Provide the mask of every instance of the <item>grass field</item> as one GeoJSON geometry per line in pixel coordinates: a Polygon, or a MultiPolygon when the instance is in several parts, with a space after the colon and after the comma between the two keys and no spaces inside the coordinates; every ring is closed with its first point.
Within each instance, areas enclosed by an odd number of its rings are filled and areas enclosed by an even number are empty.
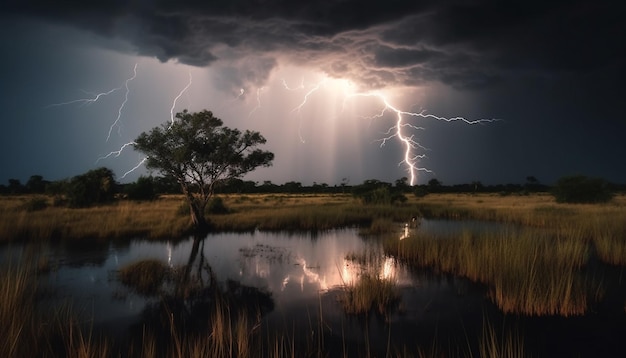
{"type": "MultiPolygon", "coordinates": [[[[487,286],[490,298],[504,312],[528,315],[557,315],[566,316],[586,314],[589,304],[602,299],[603,290],[600,284],[584,275],[592,255],[608,265],[626,265],[626,196],[618,195],[608,204],[558,204],[548,195],[519,196],[439,194],[421,198],[411,197],[401,206],[367,206],[348,195],[230,195],[221,197],[229,213],[208,216],[216,230],[323,230],[338,227],[359,226],[363,233],[384,234],[415,215],[430,218],[487,220],[519,224],[522,229],[495,233],[464,233],[456,237],[414,236],[399,242],[395,233],[383,241],[386,252],[414,266],[465,277],[487,286]]],[[[52,239],[105,240],[136,237],[151,238],[179,238],[190,234],[190,219],[185,213],[183,196],[165,196],[153,202],[122,201],[109,205],[85,209],[54,207],[52,198],[25,196],[0,196],[0,240],[5,242],[26,241],[34,243],[52,239]],[[39,201],[34,209],[33,200],[39,201]]],[[[108,356],[112,345],[78,326],[70,312],[61,311],[44,314],[36,310],[37,275],[47,270],[46,262],[37,257],[35,249],[33,256],[20,262],[4,263],[0,269],[0,333],[4,339],[0,349],[3,356],[43,355],[48,356],[69,355],[79,357],[108,356]]],[[[208,338],[185,336],[175,330],[170,333],[170,356],[187,356],[196,354],[258,356],[260,343],[268,356],[297,356],[288,336],[258,340],[255,323],[244,316],[230,316],[228,306],[216,305],[211,324],[212,333],[208,338]]],[[[380,303],[392,302],[396,298],[393,283],[367,276],[362,280],[346,287],[344,303],[348,312],[363,312],[380,303]],[[381,297],[369,297],[377,292],[383,293],[381,297]]],[[[511,336],[501,340],[490,326],[486,325],[482,350],[486,356],[522,356],[521,337],[511,336]]],[[[161,356],[155,350],[157,338],[147,331],[141,342],[128,348],[128,356],[161,356]]],[[[313,352],[321,355],[324,347],[313,344],[313,352]]]]}
{"type": "MultiPolygon", "coordinates": [[[[493,194],[468,195],[464,194],[430,194],[423,198],[408,196],[409,200],[404,204],[395,206],[381,205],[364,205],[349,195],[266,194],[262,195],[221,195],[229,213],[208,216],[215,230],[235,231],[268,230],[324,230],[333,228],[358,226],[374,233],[384,233],[391,222],[406,222],[414,215],[431,218],[490,220],[539,227],[559,227],[565,230],[582,230],[585,237],[597,240],[601,251],[608,256],[614,255],[615,236],[622,237],[626,230],[626,196],[618,195],[609,204],[557,204],[550,195],[512,196],[501,196],[493,194]]],[[[44,240],[52,238],[75,239],[109,239],[139,237],[156,238],[174,238],[187,236],[191,229],[189,217],[185,214],[186,205],[182,196],[168,195],[151,202],[119,201],[115,203],[91,208],[75,209],[53,206],[53,198],[26,196],[0,196],[0,241],[11,241],[19,239],[44,240]],[[46,202],[44,207],[34,211],[30,204],[37,200],[46,202]]],[[[616,263],[621,262],[626,246],[623,246],[611,260],[616,263]]]]}

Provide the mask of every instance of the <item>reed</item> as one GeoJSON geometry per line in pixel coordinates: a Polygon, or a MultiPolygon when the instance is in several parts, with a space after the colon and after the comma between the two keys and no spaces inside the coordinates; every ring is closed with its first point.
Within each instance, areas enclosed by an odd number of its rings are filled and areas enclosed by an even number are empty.
{"type": "Polygon", "coordinates": [[[86,330],[78,321],[72,311],[64,307],[56,309],[52,312],[44,312],[38,305],[37,257],[31,255],[28,248],[24,255],[16,265],[12,260],[0,268],[0,336],[4,338],[0,344],[0,355],[4,357],[64,356],[81,358],[110,357],[107,343],[92,336],[91,332],[86,330]]]}
{"type": "Polygon", "coordinates": [[[348,284],[343,288],[343,293],[339,299],[346,313],[358,315],[366,315],[373,311],[384,316],[388,316],[392,308],[398,303],[399,297],[395,282],[393,280],[370,275],[371,274],[363,274],[356,282],[348,284]]]}
{"type": "Polygon", "coordinates": [[[359,253],[349,253],[345,258],[360,266],[360,272],[355,280],[346,282],[344,281],[339,301],[347,314],[360,315],[367,315],[372,311],[386,317],[390,314],[393,308],[397,306],[400,300],[400,293],[396,285],[396,281],[395,277],[387,277],[383,276],[384,256],[377,250],[370,249],[359,253]]]}
{"type": "MultiPolygon", "coordinates": [[[[68,357],[89,358],[122,356],[147,358],[172,357],[268,357],[335,356],[342,353],[326,349],[323,335],[326,327],[321,316],[321,301],[318,321],[311,321],[311,328],[302,332],[281,332],[262,329],[259,316],[233,305],[217,293],[207,317],[208,331],[192,331],[178,325],[172,312],[168,311],[165,317],[171,317],[165,336],[156,333],[152,327],[144,327],[137,341],[115,345],[112,341],[93,333],[89,320],[80,320],[70,303],[52,312],[44,312],[37,305],[37,295],[36,256],[30,256],[17,263],[8,262],[0,268],[0,332],[3,339],[0,345],[0,354],[7,357],[68,357]],[[314,338],[309,332],[315,332],[314,338]]],[[[415,349],[398,350],[393,347],[388,347],[388,356],[408,357],[416,355],[415,349]]],[[[386,297],[393,297],[395,290],[390,283],[383,283],[385,292],[379,302],[385,302],[386,297]]],[[[368,262],[379,256],[371,253],[354,254],[357,260],[368,262]]],[[[369,286],[368,291],[377,291],[377,280],[370,276],[370,281],[375,287],[369,286]]],[[[374,356],[368,349],[365,356],[374,356]]],[[[418,349],[417,353],[420,357],[424,352],[418,349]]],[[[381,307],[374,305],[373,311],[381,307]]],[[[343,355],[347,352],[345,345],[343,355]]]]}
{"type": "MultiPolygon", "coordinates": [[[[609,204],[557,204],[550,195],[515,196],[448,194],[428,195],[422,198],[410,197],[406,203],[399,205],[365,205],[348,195],[260,194],[256,195],[221,195],[222,201],[228,210],[227,214],[207,215],[215,230],[233,231],[268,230],[323,230],[341,227],[360,226],[366,232],[380,232],[397,222],[405,222],[414,216],[430,218],[487,220],[506,222],[535,227],[550,228],[577,223],[590,239],[602,235],[604,231],[621,234],[623,218],[626,214],[626,196],[618,195],[609,204]],[[598,226],[599,221],[609,226],[598,226]]],[[[189,217],[179,213],[180,206],[184,206],[184,198],[179,195],[166,195],[152,202],[137,202],[122,200],[112,204],[92,208],[76,209],[54,206],[54,198],[48,198],[45,207],[39,210],[28,210],[28,203],[34,201],[41,202],[43,197],[19,196],[0,196],[0,242],[19,239],[44,240],[54,237],[68,239],[109,239],[141,236],[148,238],[182,237],[188,235],[191,229],[189,217]]],[[[606,252],[613,251],[610,245],[619,245],[619,241],[609,240],[606,252]]]]}
{"type": "Polygon", "coordinates": [[[110,345],[104,338],[95,338],[90,328],[87,328],[76,319],[71,310],[67,310],[63,313],[57,312],[56,316],[57,326],[57,332],[47,333],[46,336],[58,337],[64,344],[64,352],[55,351],[49,352],[57,356],[64,355],[68,357],[83,358],[106,358],[111,356],[113,352],[110,351],[110,345]]]}
{"type": "Polygon", "coordinates": [[[148,259],[135,262],[121,268],[120,269],[117,274],[118,279],[125,285],[133,288],[139,293],[145,295],[153,295],[159,292],[169,272],[169,267],[159,260],[153,259],[148,259]]]}
{"type": "Polygon", "coordinates": [[[491,323],[484,319],[481,340],[479,344],[479,357],[484,358],[519,358],[528,357],[528,354],[525,349],[523,337],[519,333],[514,330],[503,330],[499,333],[491,323]]]}
{"type": "Polygon", "coordinates": [[[466,277],[473,281],[485,284],[489,287],[489,296],[503,312],[531,315],[558,315],[567,316],[584,314],[587,307],[587,289],[581,269],[586,264],[589,253],[589,245],[585,240],[563,236],[553,236],[537,230],[525,230],[520,232],[486,233],[475,235],[467,232],[457,238],[453,237],[444,238],[429,236],[413,237],[400,241],[390,239],[385,241],[384,247],[386,252],[414,265],[466,277]]]}
{"type": "Polygon", "coordinates": [[[33,276],[33,272],[22,265],[10,262],[0,270],[0,337],[3,337],[0,343],[0,356],[7,357],[27,356],[33,353],[37,353],[36,347],[31,346],[31,342],[36,342],[39,334],[34,316],[30,304],[34,303],[36,287],[33,276]]]}
{"type": "Polygon", "coordinates": [[[626,265],[626,221],[622,218],[621,220],[611,217],[603,216],[599,216],[592,219],[594,232],[591,235],[597,254],[601,260],[609,264],[622,266],[626,265]]]}

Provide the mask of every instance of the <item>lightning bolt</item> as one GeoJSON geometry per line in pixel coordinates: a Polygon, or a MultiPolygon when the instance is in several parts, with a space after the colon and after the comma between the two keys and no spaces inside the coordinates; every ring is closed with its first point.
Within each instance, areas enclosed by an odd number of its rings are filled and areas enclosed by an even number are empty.
{"type": "Polygon", "coordinates": [[[107,143],[110,138],[113,129],[117,124],[118,128],[118,131],[121,130],[119,123],[123,109],[127,103],[130,91],[129,87],[129,83],[136,78],[137,74],[137,63],[136,63],[133,70],[133,74],[130,78],[126,79],[122,85],[118,87],[112,89],[108,91],[95,94],[90,98],[85,98],[64,102],[51,104],[45,107],[48,108],[69,105],[79,103],[82,105],[88,105],[94,103],[98,101],[103,97],[107,96],[123,89],[124,88],[126,89],[125,98],[124,100],[118,109],[118,114],[114,122],[110,127],[107,137],[107,143]]]}
{"type": "Polygon", "coordinates": [[[260,108],[261,108],[261,92],[265,90],[267,88],[265,87],[261,87],[257,89],[256,94],[257,105],[249,112],[248,117],[249,118],[251,117],[254,112],[260,108]]]}
{"type": "Polygon", "coordinates": [[[300,86],[299,86],[295,88],[290,88],[287,83],[285,79],[282,79],[282,83],[285,89],[289,91],[295,91],[301,89],[305,89],[304,80],[304,78],[302,78],[300,86]]]}
{"type": "Polygon", "coordinates": [[[119,126],[119,123],[121,116],[122,111],[128,101],[130,91],[129,87],[129,83],[136,78],[137,74],[137,64],[135,64],[133,71],[133,76],[130,78],[126,80],[124,85],[126,90],[125,94],[125,98],[118,110],[118,114],[116,119],[112,125],[111,126],[109,130],[106,142],[110,139],[111,133],[113,129],[117,124],[118,128],[118,134],[120,134],[121,126],[119,126]]]}
{"type": "Polygon", "coordinates": [[[187,84],[180,92],[175,98],[172,104],[170,111],[170,115],[171,123],[169,129],[174,123],[174,111],[177,102],[184,93],[188,90],[192,83],[192,75],[190,70],[189,75],[189,80],[187,84]]]}
{"type": "MultiPolygon", "coordinates": [[[[304,144],[306,142],[302,134],[302,119],[300,115],[302,109],[306,104],[310,96],[314,93],[319,90],[326,81],[327,80],[323,80],[312,86],[312,87],[304,96],[302,102],[290,112],[297,112],[299,116],[298,134],[300,142],[304,144]]],[[[291,90],[287,85],[283,79],[283,83],[286,89],[291,90]]],[[[300,88],[304,90],[304,79],[303,79],[300,88]]]]}
{"type": "Polygon", "coordinates": [[[292,112],[296,112],[300,113],[300,112],[302,108],[307,102],[310,96],[314,93],[319,90],[326,81],[327,80],[322,80],[313,86],[305,95],[302,102],[291,111],[292,112]]]}
{"type": "Polygon", "coordinates": [[[126,172],[121,176],[121,179],[125,178],[126,176],[134,171],[143,165],[148,159],[148,157],[145,157],[135,166],[126,172]]]}
{"type": "MultiPolygon", "coordinates": [[[[167,130],[170,130],[175,121],[174,116],[174,112],[177,102],[187,91],[191,85],[193,80],[191,71],[189,71],[189,79],[187,84],[179,93],[174,99],[172,105],[170,109],[170,117],[171,123],[167,130]]],[[[132,168],[124,173],[121,177],[121,179],[125,178],[129,174],[133,172],[139,168],[150,158],[146,156],[140,161],[132,168]]],[[[116,157],[119,156],[124,149],[129,146],[136,144],[135,141],[124,144],[120,149],[120,150],[109,153],[108,155],[101,158],[107,158],[114,154],[116,157]]]]}
{"type": "Polygon", "coordinates": [[[136,144],[134,141],[133,142],[129,142],[122,145],[119,150],[110,152],[110,153],[104,156],[99,157],[96,161],[95,163],[97,164],[100,161],[108,158],[114,155],[115,157],[119,157],[124,149],[132,145],[136,144]]]}
{"type": "MultiPolygon", "coordinates": [[[[45,108],[49,108],[54,107],[69,105],[77,103],[81,103],[81,105],[87,105],[97,101],[102,97],[109,95],[117,91],[122,89],[122,87],[118,87],[110,90],[106,92],[102,92],[97,94],[95,94],[93,98],[85,98],[73,100],[65,102],[51,104],[46,106],[45,108]]],[[[82,91],[88,94],[92,94],[91,93],[84,91],[82,91]]]]}
{"type": "Polygon", "coordinates": [[[227,106],[229,106],[231,105],[239,99],[245,94],[245,90],[242,88],[241,88],[239,93],[235,98],[228,102],[223,104],[215,111],[217,112],[227,106]]]}
{"type": "Polygon", "coordinates": [[[414,153],[419,150],[428,150],[417,142],[414,136],[405,133],[409,129],[419,130],[423,130],[424,128],[405,122],[405,116],[426,119],[433,119],[448,122],[461,121],[471,125],[494,122],[499,119],[489,119],[469,120],[463,117],[458,116],[449,118],[425,113],[425,111],[415,112],[410,112],[401,110],[392,105],[386,97],[381,92],[373,92],[369,93],[354,93],[347,96],[346,100],[351,97],[373,97],[379,100],[383,103],[383,107],[380,113],[372,116],[369,118],[382,118],[388,110],[396,114],[396,123],[386,132],[387,136],[379,140],[381,142],[380,146],[382,147],[391,139],[396,138],[403,145],[404,149],[403,157],[399,165],[405,164],[410,178],[410,185],[415,185],[418,171],[432,173],[429,169],[418,166],[419,160],[425,158],[424,154],[414,153]]]}

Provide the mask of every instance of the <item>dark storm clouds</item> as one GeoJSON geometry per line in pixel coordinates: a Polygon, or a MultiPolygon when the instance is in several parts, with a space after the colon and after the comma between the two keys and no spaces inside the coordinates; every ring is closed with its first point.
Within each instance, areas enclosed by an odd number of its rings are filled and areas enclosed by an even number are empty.
{"type": "MultiPolygon", "coordinates": [[[[433,150],[423,164],[436,171],[436,176],[448,184],[478,180],[489,183],[520,182],[529,174],[549,183],[562,175],[580,173],[605,177],[613,181],[626,182],[626,167],[622,163],[626,153],[625,79],[626,45],[626,13],[620,1],[401,1],[350,0],[316,1],[271,0],[195,1],[90,1],[4,0],[0,5],[0,20],[11,19],[0,24],[4,39],[20,42],[26,30],[9,28],[14,23],[52,23],[57,29],[66,26],[95,34],[93,47],[107,47],[119,52],[176,61],[200,67],[218,68],[215,86],[237,96],[243,87],[247,96],[262,87],[277,66],[290,65],[321,70],[331,76],[350,79],[368,89],[419,85],[429,90],[428,112],[450,117],[460,115],[472,118],[503,118],[503,123],[475,128],[436,124],[423,137],[425,145],[433,150]],[[437,98],[436,89],[448,89],[437,98]]],[[[25,79],[40,87],[38,79],[13,78],[14,70],[4,68],[8,89],[12,84],[25,86],[25,79]]],[[[71,47],[71,36],[67,44],[45,43],[50,57],[61,56],[56,47],[71,47]]],[[[23,59],[8,61],[9,53],[0,63],[23,64],[22,74],[29,73],[23,59]]],[[[25,157],[18,164],[26,167],[31,157],[25,157]]],[[[23,170],[30,175],[37,171],[29,167],[23,170]]],[[[397,163],[396,153],[390,154],[390,161],[397,163]]],[[[49,79],[43,85],[53,87],[54,82],[49,79]]],[[[22,43],[19,48],[27,49],[32,44],[22,43]]],[[[50,65],[64,59],[50,59],[50,65]]]]}
{"type": "Polygon", "coordinates": [[[622,72],[626,34],[621,7],[616,1],[395,1],[363,0],[305,1],[252,1],[30,1],[18,0],[4,5],[5,11],[42,18],[85,29],[106,37],[120,38],[130,42],[137,54],[157,57],[163,61],[174,59],[186,64],[205,67],[215,61],[248,56],[266,57],[265,67],[246,82],[263,82],[272,67],[271,58],[278,57],[301,64],[312,64],[337,77],[347,77],[369,86],[417,85],[430,81],[439,81],[457,88],[484,87],[520,75],[546,76],[574,74],[578,76],[605,69],[622,72]]]}

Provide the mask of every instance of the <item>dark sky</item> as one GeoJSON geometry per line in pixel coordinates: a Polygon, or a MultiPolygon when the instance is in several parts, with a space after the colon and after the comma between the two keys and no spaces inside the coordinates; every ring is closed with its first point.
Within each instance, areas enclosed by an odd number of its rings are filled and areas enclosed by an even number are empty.
{"type": "Polygon", "coordinates": [[[66,178],[103,165],[114,170],[119,181],[128,182],[147,172],[142,166],[130,172],[144,157],[127,146],[137,135],[172,119],[170,114],[184,109],[213,111],[227,126],[260,131],[269,140],[265,148],[276,153],[273,167],[256,171],[245,178],[259,181],[339,184],[344,177],[353,185],[372,178],[391,182],[406,176],[421,184],[435,177],[447,185],[478,180],[486,184],[522,183],[531,175],[548,184],[565,175],[578,174],[602,177],[614,182],[626,183],[626,119],[625,112],[626,12],[619,1],[409,1],[390,0],[278,1],[267,0],[213,1],[188,0],[182,1],[91,1],[3,0],[0,6],[0,43],[4,50],[0,62],[0,104],[4,110],[0,140],[0,184],[13,177],[25,181],[34,173],[50,180],[66,178]]]}

